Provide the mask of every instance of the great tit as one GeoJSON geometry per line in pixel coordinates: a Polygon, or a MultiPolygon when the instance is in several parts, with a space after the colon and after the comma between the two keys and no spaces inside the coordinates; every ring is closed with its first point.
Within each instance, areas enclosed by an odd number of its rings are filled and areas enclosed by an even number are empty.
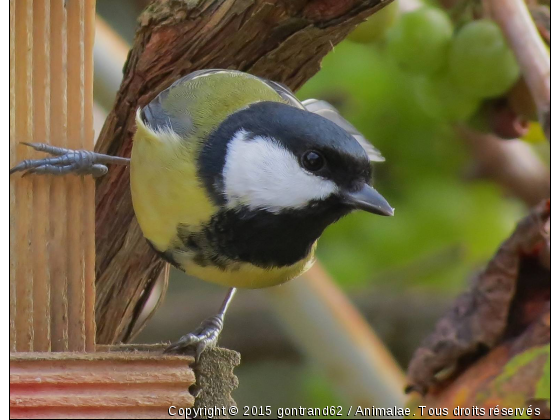
{"type": "MultiPolygon", "coordinates": [[[[286,86],[242,72],[212,69],[197,71],[179,79],[138,112],[130,162],[132,199],[135,213],[143,233],[155,251],[165,260],[189,274],[201,279],[231,287],[218,314],[204,321],[199,328],[168,347],[169,353],[195,350],[197,358],[206,346],[215,344],[222,329],[225,312],[237,288],[259,288],[278,285],[302,274],[312,265],[317,241],[326,227],[356,209],[387,216],[393,215],[393,208],[370,184],[372,175],[371,161],[383,161],[379,152],[327,102],[315,100],[300,102],[286,86]]],[[[28,144],[34,148],[58,157],[22,162],[10,171],[59,174],[74,172],[99,176],[107,172],[107,163],[128,164],[128,159],[89,152],[63,149],[41,144],[28,144]]]]}

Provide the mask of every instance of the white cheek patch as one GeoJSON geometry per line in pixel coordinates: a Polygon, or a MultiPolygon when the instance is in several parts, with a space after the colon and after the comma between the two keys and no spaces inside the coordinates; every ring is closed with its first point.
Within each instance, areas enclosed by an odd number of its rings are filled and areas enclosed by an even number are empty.
{"type": "Polygon", "coordinates": [[[305,207],[311,200],[321,200],[336,192],[338,188],[335,183],[309,173],[302,168],[294,155],[272,139],[260,137],[248,139],[249,133],[240,129],[229,143],[223,172],[224,190],[228,206],[245,205],[252,209],[265,209],[272,212],[278,212],[284,209],[295,209],[305,207]]]}

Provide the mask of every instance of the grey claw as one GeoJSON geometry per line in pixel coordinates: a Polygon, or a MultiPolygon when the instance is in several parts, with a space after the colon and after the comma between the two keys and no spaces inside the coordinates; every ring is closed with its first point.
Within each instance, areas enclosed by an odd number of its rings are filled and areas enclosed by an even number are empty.
{"type": "Polygon", "coordinates": [[[194,352],[196,361],[198,361],[201,355],[207,347],[215,346],[223,327],[223,315],[217,315],[202,322],[200,326],[193,332],[182,337],[175,343],[170,344],[163,352],[167,354],[191,354],[194,352]]]}
{"type": "Polygon", "coordinates": [[[35,150],[57,156],[55,157],[33,160],[24,160],[10,170],[10,175],[19,171],[25,171],[24,176],[32,174],[43,174],[62,175],[73,173],[80,175],[91,175],[95,178],[105,175],[108,171],[106,164],[122,164],[127,165],[130,160],[122,157],[105,155],[85,150],[74,150],[52,146],[47,144],[37,143],[24,143],[23,144],[35,150]]]}
{"type": "Polygon", "coordinates": [[[10,169],[9,173],[10,175],[16,172],[25,170],[26,168],[26,166],[29,161],[25,160],[10,169]]]}
{"type": "Polygon", "coordinates": [[[20,163],[10,170],[10,174],[11,174],[17,171],[21,171],[28,170],[27,173],[49,173],[58,174],[57,171],[50,172],[48,171],[37,171],[37,169],[47,167],[51,169],[56,168],[62,168],[67,166],[71,164],[71,160],[66,156],[61,156],[57,157],[51,158],[46,158],[38,160],[25,160],[20,163]]]}
{"type": "Polygon", "coordinates": [[[32,148],[37,151],[44,152],[53,155],[57,156],[61,156],[68,153],[71,149],[68,149],[57,147],[42,143],[35,143],[21,142],[21,144],[25,145],[32,148]]]}
{"type": "MultiPolygon", "coordinates": [[[[25,177],[32,174],[42,174],[61,175],[65,175],[73,172],[78,170],[77,165],[73,164],[64,166],[57,166],[50,164],[43,164],[27,171],[21,177],[25,177]]],[[[45,162],[49,159],[44,159],[45,162]]]]}

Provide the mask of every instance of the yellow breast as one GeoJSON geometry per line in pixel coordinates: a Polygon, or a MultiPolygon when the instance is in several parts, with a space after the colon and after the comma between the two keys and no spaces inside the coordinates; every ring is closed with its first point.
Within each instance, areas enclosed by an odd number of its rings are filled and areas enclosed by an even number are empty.
{"type": "Polygon", "coordinates": [[[191,153],[180,138],[171,133],[158,133],[157,137],[137,117],[137,129],[131,157],[131,193],[135,213],[144,235],[160,251],[167,250],[176,237],[178,224],[198,226],[206,222],[216,209],[200,184],[196,175],[196,166],[191,153]]]}
{"type": "Polygon", "coordinates": [[[265,269],[246,263],[237,264],[229,269],[223,270],[219,268],[211,266],[202,267],[192,262],[185,267],[188,274],[207,281],[230,287],[245,288],[251,289],[269,287],[284,283],[302,274],[310,268],[314,262],[313,252],[311,252],[307,258],[289,266],[279,268],[265,269]]]}

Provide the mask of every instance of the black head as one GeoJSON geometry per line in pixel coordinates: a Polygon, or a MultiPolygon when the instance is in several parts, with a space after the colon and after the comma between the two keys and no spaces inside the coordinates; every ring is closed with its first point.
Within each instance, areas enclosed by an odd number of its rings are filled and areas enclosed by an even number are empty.
{"type": "Polygon", "coordinates": [[[392,215],[392,208],[369,184],[371,176],[371,163],[364,149],[350,134],[329,120],[310,112],[280,103],[262,102],[250,106],[231,115],[210,135],[199,156],[199,175],[215,201],[222,208],[212,219],[204,233],[205,237],[210,238],[221,254],[235,260],[247,261],[265,267],[280,266],[292,264],[308,255],[313,244],[327,226],[354,209],[363,209],[377,214],[392,215]]]}
{"type": "Polygon", "coordinates": [[[219,204],[233,206],[241,205],[277,213],[317,206],[321,201],[340,202],[347,211],[360,208],[379,214],[389,214],[393,210],[369,185],[371,178],[371,163],[364,149],[351,135],[334,123],[316,114],[281,103],[261,101],[231,115],[211,134],[200,155],[199,174],[219,204]]]}

